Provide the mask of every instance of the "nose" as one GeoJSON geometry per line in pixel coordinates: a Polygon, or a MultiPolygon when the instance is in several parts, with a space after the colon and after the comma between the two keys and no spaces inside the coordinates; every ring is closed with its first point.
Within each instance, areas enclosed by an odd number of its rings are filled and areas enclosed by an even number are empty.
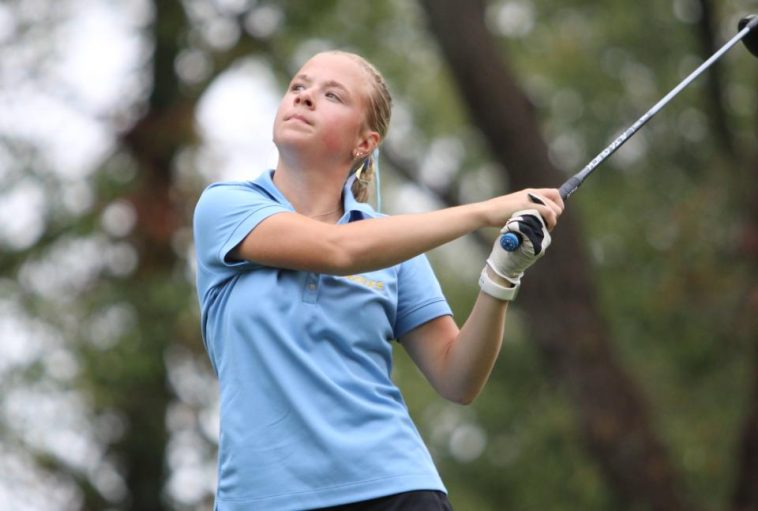
{"type": "Polygon", "coordinates": [[[309,108],[313,106],[313,102],[310,94],[307,89],[301,89],[298,93],[295,98],[295,104],[301,104],[309,108]]]}

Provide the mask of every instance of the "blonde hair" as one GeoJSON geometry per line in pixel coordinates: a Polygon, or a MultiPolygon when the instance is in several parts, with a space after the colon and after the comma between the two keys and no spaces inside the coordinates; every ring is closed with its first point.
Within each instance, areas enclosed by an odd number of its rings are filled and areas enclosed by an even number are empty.
{"type": "MultiPolygon", "coordinates": [[[[385,80],[381,74],[372,64],[362,57],[356,54],[339,50],[334,50],[325,53],[347,56],[357,62],[366,72],[369,78],[370,92],[368,96],[368,106],[366,114],[366,124],[368,128],[379,133],[381,138],[380,143],[384,139],[388,130],[391,115],[392,99],[385,80]]],[[[354,160],[349,175],[356,175],[351,190],[356,199],[361,202],[367,202],[369,193],[369,187],[373,181],[377,165],[374,155],[368,154],[357,158],[353,155],[354,160]]]]}

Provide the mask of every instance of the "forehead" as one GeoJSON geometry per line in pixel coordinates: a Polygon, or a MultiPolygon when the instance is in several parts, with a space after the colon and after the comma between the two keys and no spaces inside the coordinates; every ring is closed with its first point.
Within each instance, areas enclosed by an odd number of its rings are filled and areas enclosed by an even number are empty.
{"type": "Polygon", "coordinates": [[[324,53],[316,55],[304,64],[297,75],[303,74],[316,81],[335,81],[346,87],[349,91],[364,94],[368,89],[368,76],[365,70],[358,61],[348,55],[324,53]]]}

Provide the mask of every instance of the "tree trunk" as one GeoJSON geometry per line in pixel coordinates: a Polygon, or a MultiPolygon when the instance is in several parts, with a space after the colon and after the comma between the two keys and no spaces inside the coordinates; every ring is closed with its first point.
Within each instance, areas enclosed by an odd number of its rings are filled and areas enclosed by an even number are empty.
{"type": "MultiPolygon", "coordinates": [[[[730,185],[733,190],[734,202],[742,207],[747,214],[741,241],[740,256],[752,263],[750,270],[754,278],[748,280],[755,284],[756,266],[758,259],[758,186],[758,158],[753,147],[748,148],[738,147],[730,128],[724,102],[723,73],[713,69],[708,73],[706,102],[710,121],[721,149],[734,168],[747,168],[747,179],[740,178],[741,171],[733,173],[730,185]]],[[[755,334],[758,330],[758,289],[754,285],[747,290],[744,308],[738,311],[733,323],[751,342],[751,362],[752,387],[748,392],[747,411],[739,440],[736,454],[737,462],[737,472],[732,500],[732,510],[737,511],[758,511],[758,338],[755,334]]],[[[699,0],[701,15],[698,25],[699,46],[704,60],[717,50],[720,45],[717,40],[716,29],[718,16],[711,0],[699,0]]]]}
{"type": "MultiPolygon", "coordinates": [[[[734,160],[736,156],[735,141],[729,126],[727,114],[723,99],[724,95],[723,79],[724,75],[721,62],[717,61],[712,64],[706,78],[706,107],[709,121],[719,147],[728,158],[734,160]]],[[[716,39],[717,17],[710,0],[699,0],[701,15],[697,27],[698,45],[704,61],[719,49],[716,39]]]]}
{"type": "MultiPolygon", "coordinates": [[[[754,343],[752,372],[753,378],[753,386],[748,405],[748,410],[739,445],[738,456],[738,471],[733,500],[732,510],[737,511],[758,511],[758,343],[754,343]]],[[[752,298],[752,310],[758,310],[758,292],[754,292],[752,298]]]]}
{"type": "MultiPolygon", "coordinates": [[[[589,449],[616,493],[626,501],[660,511],[690,510],[694,508],[680,495],[674,470],[666,452],[651,427],[646,405],[636,386],[625,373],[612,352],[607,326],[600,314],[591,274],[591,267],[578,223],[569,206],[554,234],[554,242],[546,258],[529,272],[519,299],[529,318],[534,337],[550,368],[565,385],[575,405],[582,431],[589,449]]],[[[566,178],[549,161],[547,148],[528,100],[518,86],[503,54],[499,52],[484,22],[483,1],[422,0],[430,26],[448,63],[472,118],[483,134],[493,154],[508,170],[508,178],[514,190],[530,186],[557,186],[566,178]]]]}
{"type": "Polygon", "coordinates": [[[752,346],[751,368],[753,381],[747,405],[747,412],[738,446],[738,470],[732,502],[733,511],[758,511],[758,335],[758,286],[755,285],[758,265],[758,196],[758,157],[755,151],[748,169],[747,190],[746,196],[747,202],[745,209],[748,213],[742,235],[741,252],[751,264],[752,278],[748,281],[752,283],[748,288],[744,308],[739,315],[736,322],[741,325],[752,346]]]}
{"type": "Polygon", "coordinates": [[[182,223],[173,192],[172,162],[179,148],[192,141],[192,127],[194,123],[194,101],[183,99],[174,70],[174,61],[179,50],[178,44],[187,30],[187,21],[181,3],[154,1],[155,18],[152,28],[155,46],[152,64],[153,86],[146,113],[123,137],[123,145],[138,165],[136,185],[128,199],[134,207],[137,220],[131,239],[140,260],[126,292],[139,317],[137,331],[128,341],[134,357],[119,380],[116,403],[126,422],[125,435],[112,447],[119,460],[129,493],[127,503],[128,509],[143,511],[160,511],[167,508],[164,489],[167,478],[166,461],[167,432],[166,415],[172,396],[168,383],[164,351],[176,338],[176,321],[182,305],[170,293],[179,286],[187,284],[176,278],[177,257],[172,247],[172,238],[182,223]]]}

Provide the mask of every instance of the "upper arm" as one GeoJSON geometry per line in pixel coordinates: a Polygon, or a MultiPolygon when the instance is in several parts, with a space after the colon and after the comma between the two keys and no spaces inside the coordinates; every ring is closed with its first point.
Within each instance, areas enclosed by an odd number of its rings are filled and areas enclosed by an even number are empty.
{"type": "Polygon", "coordinates": [[[245,264],[241,261],[234,261],[228,257],[234,248],[262,221],[272,215],[288,211],[285,207],[275,202],[246,183],[220,183],[209,186],[199,199],[194,212],[193,221],[193,233],[198,265],[202,268],[223,273],[230,272],[234,267],[245,264]]]}
{"type": "Polygon", "coordinates": [[[338,249],[337,226],[318,222],[292,211],[249,183],[220,183],[211,186],[204,191],[199,200],[194,214],[193,227],[198,264],[202,267],[223,273],[228,273],[252,263],[266,266],[324,273],[336,273],[335,269],[342,264],[343,255],[338,249]]]}
{"type": "Polygon", "coordinates": [[[248,233],[230,254],[233,258],[250,260],[264,265],[289,269],[322,273],[339,274],[347,265],[345,251],[340,249],[336,231],[339,226],[316,221],[294,212],[287,212],[267,217],[248,233]]]}
{"type": "Polygon", "coordinates": [[[408,353],[411,358],[431,384],[440,394],[444,395],[445,382],[443,376],[449,349],[453,346],[459,332],[459,328],[451,316],[445,315],[433,319],[411,330],[398,339],[408,353]]]}
{"type": "Polygon", "coordinates": [[[412,359],[432,385],[440,394],[445,395],[443,374],[447,354],[458,335],[459,329],[452,316],[452,312],[427,257],[422,255],[402,263],[398,275],[398,298],[397,321],[395,327],[398,340],[404,347],[412,359]]]}

